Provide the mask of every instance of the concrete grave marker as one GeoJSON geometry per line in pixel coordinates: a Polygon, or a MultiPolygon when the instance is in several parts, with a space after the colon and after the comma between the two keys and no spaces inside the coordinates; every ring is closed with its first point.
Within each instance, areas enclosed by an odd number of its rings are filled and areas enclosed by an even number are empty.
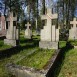
{"type": "Polygon", "coordinates": [[[19,44],[19,29],[17,29],[17,16],[14,14],[16,13],[10,12],[7,18],[6,19],[7,24],[8,28],[7,30],[6,39],[4,39],[4,43],[10,45],[15,46],[19,44]]]}
{"type": "Polygon", "coordinates": [[[47,9],[47,14],[46,15],[42,15],[41,18],[43,20],[47,20],[47,22],[44,27],[45,28],[41,30],[41,41],[39,43],[39,47],[42,48],[54,49],[58,49],[59,33],[59,29],[56,29],[54,24],[53,26],[52,23],[52,19],[57,19],[58,17],[58,15],[56,14],[52,14],[52,13],[51,9],[47,9]],[[58,32],[58,33],[57,34],[57,32],[58,32]]]}
{"type": "Polygon", "coordinates": [[[69,39],[73,40],[77,39],[77,21],[75,17],[72,22],[71,20],[70,23],[71,24],[73,25],[69,31],[69,39]]]}
{"type": "Polygon", "coordinates": [[[30,25],[28,21],[26,25],[25,23],[26,28],[25,33],[25,38],[31,39],[32,37],[32,35],[31,24],[30,25]]]}
{"type": "Polygon", "coordinates": [[[6,31],[5,20],[5,16],[1,15],[0,18],[0,37],[5,36],[6,36],[6,31]]]}

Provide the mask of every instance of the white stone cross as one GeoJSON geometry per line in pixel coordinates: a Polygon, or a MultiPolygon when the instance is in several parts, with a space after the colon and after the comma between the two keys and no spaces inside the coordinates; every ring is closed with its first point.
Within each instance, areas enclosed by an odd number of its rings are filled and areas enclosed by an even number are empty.
{"type": "Polygon", "coordinates": [[[73,28],[76,28],[77,22],[76,18],[74,18],[73,21],[70,21],[70,24],[73,24],[73,28]]]}
{"type": "Polygon", "coordinates": [[[51,20],[54,19],[58,18],[58,15],[56,14],[52,14],[51,8],[50,10],[49,7],[47,10],[47,14],[41,16],[41,19],[44,20],[46,19],[47,21],[47,26],[51,26],[52,24],[51,20]]]}
{"type": "Polygon", "coordinates": [[[17,20],[17,16],[14,17],[13,14],[14,16],[13,12],[9,12],[9,14],[6,20],[8,23],[8,29],[7,33],[6,38],[11,39],[15,39],[17,37],[15,35],[17,34],[13,32],[16,32],[16,25],[14,25],[14,20],[16,22],[17,20]]]}
{"type": "Polygon", "coordinates": [[[9,16],[6,21],[10,21],[10,25],[14,26],[13,25],[13,21],[17,21],[17,16],[14,17],[13,14],[13,12],[10,12],[9,16]]]}
{"type": "Polygon", "coordinates": [[[24,25],[28,28],[26,29],[30,29],[29,26],[30,28],[31,24],[30,25],[28,21],[27,24],[24,25]]]}

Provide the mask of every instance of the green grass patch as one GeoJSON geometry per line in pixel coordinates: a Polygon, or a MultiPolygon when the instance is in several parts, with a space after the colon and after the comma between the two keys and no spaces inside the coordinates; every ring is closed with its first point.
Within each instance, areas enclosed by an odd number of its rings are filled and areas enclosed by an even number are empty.
{"type": "Polygon", "coordinates": [[[74,46],[77,46],[77,40],[69,40],[70,44],[74,46]]]}
{"type": "MultiPolygon", "coordinates": [[[[27,67],[32,67],[40,69],[44,68],[43,67],[52,56],[54,52],[54,50],[47,50],[39,49],[39,44],[40,36],[35,36],[31,37],[34,39],[30,40],[24,38],[24,33],[23,32],[25,31],[21,32],[20,42],[21,48],[20,47],[20,52],[17,53],[3,59],[0,59],[0,77],[9,77],[7,73],[7,70],[5,70],[5,65],[8,63],[12,63],[10,62],[15,63],[16,63],[20,65],[29,66],[27,67]],[[31,55],[28,56],[29,53],[33,52],[33,50],[35,50],[36,48],[36,52],[35,52],[31,55]]],[[[0,40],[0,48],[1,50],[9,48],[11,46],[5,45],[4,46],[4,41],[2,40],[0,40]]],[[[63,47],[65,43],[64,42],[60,42],[61,46],[60,44],[60,47],[63,47]]]]}
{"type": "MultiPolygon", "coordinates": [[[[25,57],[32,52],[34,51],[32,50],[37,50],[38,49],[38,45],[39,41],[38,43],[39,39],[38,36],[33,36],[33,40],[29,40],[24,38],[23,33],[22,36],[20,38],[20,46],[21,44],[20,52],[17,53],[3,59],[0,59],[0,77],[9,77],[7,73],[7,70],[5,70],[5,65],[8,63],[15,63],[22,59],[24,57],[25,57]]],[[[5,45],[4,46],[4,41],[2,40],[0,40],[0,49],[3,50],[10,47],[11,46],[5,45]]],[[[5,53],[5,55],[6,55],[6,54],[5,53]]]]}
{"type": "MultiPolygon", "coordinates": [[[[57,77],[77,77],[77,49],[73,49],[71,50],[70,50],[66,52],[64,61],[62,65],[60,66],[62,66],[60,72],[58,76],[54,76],[57,77]]],[[[57,71],[56,70],[56,72],[57,72],[57,71]]],[[[56,75],[56,74],[55,73],[55,75],[56,75]]]]}
{"type": "Polygon", "coordinates": [[[66,46],[66,41],[59,41],[59,48],[62,48],[66,46]]]}
{"type": "Polygon", "coordinates": [[[9,45],[5,45],[3,40],[0,40],[0,50],[3,50],[13,47],[9,45]]]}
{"type": "Polygon", "coordinates": [[[16,64],[29,67],[37,68],[35,69],[41,69],[45,66],[48,61],[52,56],[54,52],[54,50],[47,50],[49,49],[46,50],[42,49],[38,49],[35,53],[25,58],[16,64]]]}

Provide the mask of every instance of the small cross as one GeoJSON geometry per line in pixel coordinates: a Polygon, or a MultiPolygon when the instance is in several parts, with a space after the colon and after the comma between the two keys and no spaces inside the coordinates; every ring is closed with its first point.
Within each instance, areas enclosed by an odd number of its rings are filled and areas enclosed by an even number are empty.
{"type": "Polygon", "coordinates": [[[24,25],[27,27],[28,30],[29,28],[31,25],[31,23],[30,25],[28,21],[27,24],[24,25]]]}
{"type": "Polygon", "coordinates": [[[76,28],[77,22],[76,18],[74,18],[73,21],[70,21],[70,24],[73,24],[73,27],[76,28]]]}

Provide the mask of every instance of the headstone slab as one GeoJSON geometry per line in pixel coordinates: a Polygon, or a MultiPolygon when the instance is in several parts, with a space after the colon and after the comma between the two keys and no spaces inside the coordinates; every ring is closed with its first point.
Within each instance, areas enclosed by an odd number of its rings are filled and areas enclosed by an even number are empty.
{"type": "Polygon", "coordinates": [[[15,46],[19,45],[19,40],[15,40],[11,39],[13,40],[9,39],[4,39],[4,44],[11,45],[11,46],[15,46]]]}
{"type": "Polygon", "coordinates": [[[69,31],[69,39],[73,40],[77,39],[77,21],[75,17],[72,22],[71,20],[70,23],[71,24],[73,25],[69,31]]]}
{"type": "Polygon", "coordinates": [[[24,25],[27,27],[25,31],[25,38],[31,39],[32,37],[32,35],[31,24],[30,25],[28,21],[27,24],[24,25]]]}
{"type": "Polygon", "coordinates": [[[52,19],[57,19],[58,17],[58,15],[56,14],[52,14],[51,11],[52,13],[51,9],[47,9],[47,14],[41,16],[42,21],[43,20],[47,20],[47,22],[44,27],[41,31],[41,41],[39,42],[39,46],[40,48],[44,48],[48,49],[46,48],[51,49],[58,49],[59,33],[58,31],[59,31],[59,29],[57,30],[55,26],[56,25],[52,25],[52,19]],[[57,34],[57,32],[58,32],[58,33],[57,34]]]}
{"type": "Polygon", "coordinates": [[[45,49],[58,49],[59,48],[58,45],[59,45],[58,42],[54,42],[46,41],[40,41],[39,43],[39,47],[45,49]]]}
{"type": "Polygon", "coordinates": [[[6,37],[6,39],[4,39],[4,44],[15,46],[20,44],[18,42],[19,40],[19,32],[18,34],[19,30],[17,28],[17,17],[16,15],[15,17],[13,12],[9,12],[9,14],[7,18],[6,17],[6,22],[8,22],[8,27],[6,37]]]}

